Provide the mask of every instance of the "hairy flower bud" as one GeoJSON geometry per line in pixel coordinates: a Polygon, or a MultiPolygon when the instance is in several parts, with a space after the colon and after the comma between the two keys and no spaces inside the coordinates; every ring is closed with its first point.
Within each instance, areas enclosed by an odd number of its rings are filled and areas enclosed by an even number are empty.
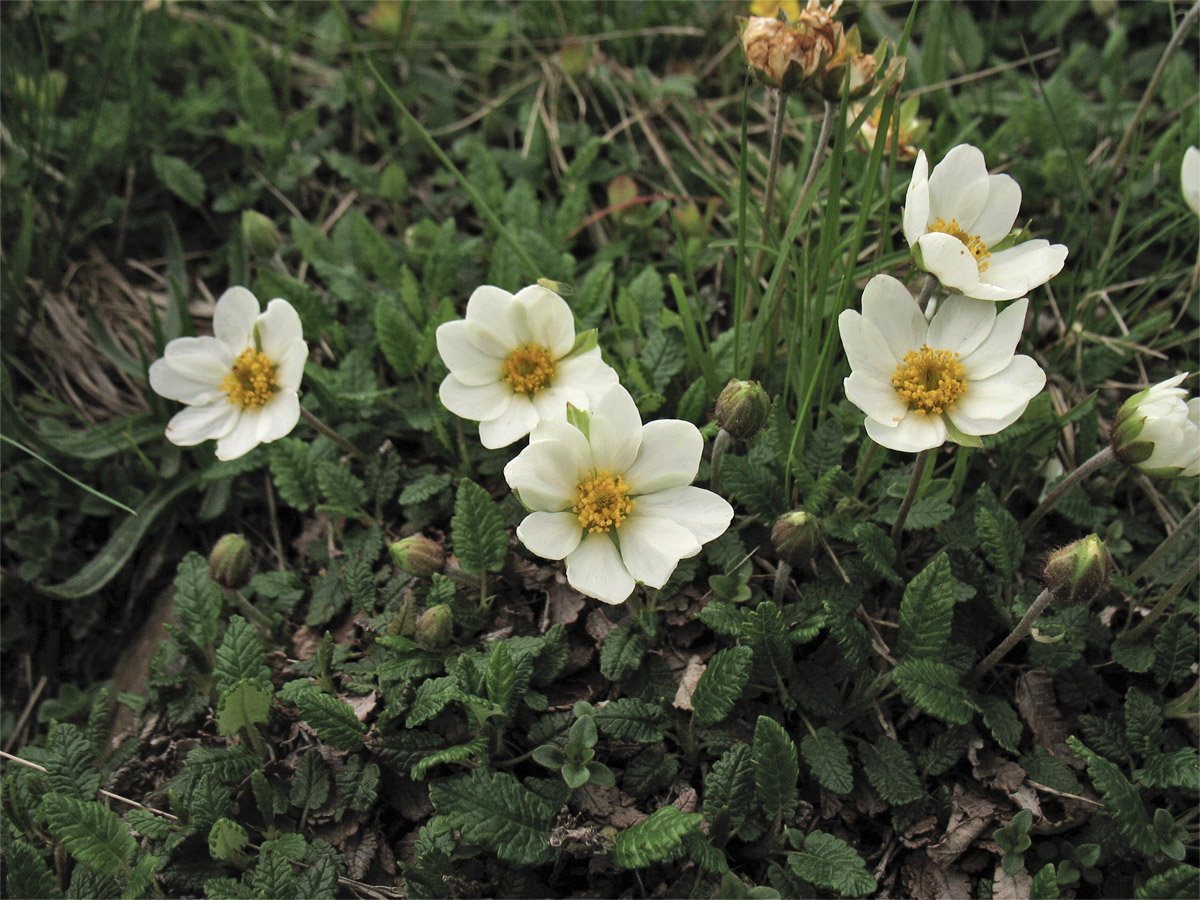
{"type": "Polygon", "coordinates": [[[415,638],[417,643],[429,649],[439,649],[449,644],[453,637],[453,617],[450,607],[444,604],[440,604],[426,610],[417,620],[415,628],[415,638]]]}
{"type": "Polygon", "coordinates": [[[426,579],[442,568],[445,556],[444,549],[441,544],[421,535],[414,535],[391,544],[389,550],[393,563],[405,573],[426,579]]]}
{"type": "Polygon", "coordinates": [[[243,210],[241,224],[244,239],[247,247],[254,256],[269,257],[273,255],[279,246],[280,240],[278,232],[274,224],[269,218],[254,210],[243,210]]]}
{"type": "Polygon", "coordinates": [[[1106,546],[1099,536],[1093,533],[1051,554],[1047,560],[1044,571],[1044,582],[1059,602],[1086,605],[1108,587],[1110,574],[1114,567],[1114,562],[1106,546]]]}
{"type": "Polygon", "coordinates": [[[1115,417],[1111,434],[1111,445],[1116,459],[1151,476],[1164,478],[1197,476],[1200,472],[1200,397],[1185,401],[1187,394],[1179,385],[1188,373],[1182,373],[1127,398],[1115,417]]]}
{"type": "Polygon", "coordinates": [[[252,551],[246,538],[240,534],[226,534],[218,540],[211,551],[209,559],[211,578],[224,588],[239,589],[247,585],[253,572],[252,551]]]}
{"type": "Polygon", "coordinates": [[[789,563],[794,568],[805,566],[815,557],[821,542],[820,520],[802,509],[784,514],[777,519],[772,529],[771,540],[779,558],[789,563]]]}
{"type": "Polygon", "coordinates": [[[766,423],[771,407],[770,398],[758,382],[731,379],[719,396],[716,403],[715,416],[717,423],[734,438],[743,440],[751,438],[759,432],[766,423]]]}

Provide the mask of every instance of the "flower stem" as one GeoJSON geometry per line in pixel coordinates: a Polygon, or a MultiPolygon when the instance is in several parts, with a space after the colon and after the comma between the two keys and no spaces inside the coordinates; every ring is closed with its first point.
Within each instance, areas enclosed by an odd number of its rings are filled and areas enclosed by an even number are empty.
{"type": "Polygon", "coordinates": [[[806,198],[824,159],[826,146],[833,121],[835,105],[827,99],[824,103],[824,114],[818,138],[815,145],[809,169],[789,220],[787,233],[791,231],[805,203],[806,198]]]}
{"type": "Polygon", "coordinates": [[[1039,595],[1013,630],[990,654],[975,667],[971,674],[971,678],[978,678],[987,672],[1019,642],[1029,634],[1035,621],[1055,597],[1049,589],[1045,589],[1039,595]]]}
{"type": "Polygon", "coordinates": [[[368,455],[356,447],[327,425],[312,412],[301,406],[301,416],[319,432],[334,442],[353,456],[363,461],[369,461],[368,455]]]}
{"type": "Polygon", "coordinates": [[[1173,547],[1190,529],[1200,515],[1200,505],[1196,505],[1177,526],[1130,576],[1130,581],[1136,581],[1154,568],[1169,549],[1173,547]]]}
{"type": "Polygon", "coordinates": [[[861,491],[868,473],[870,472],[876,456],[880,449],[880,445],[872,441],[870,441],[861,464],[858,467],[858,472],[855,479],[851,495],[852,498],[857,499],[861,491]]]}
{"type": "Polygon", "coordinates": [[[272,628],[271,620],[247,600],[239,590],[231,590],[226,593],[245,617],[256,625],[265,635],[270,635],[272,628]]]}
{"type": "Polygon", "coordinates": [[[729,432],[722,428],[718,433],[714,441],[710,465],[710,475],[709,484],[712,491],[718,494],[720,489],[720,469],[723,458],[733,439],[729,432]]]}
{"type": "Polygon", "coordinates": [[[892,543],[898,543],[904,524],[915,501],[920,491],[925,470],[932,452],[928,449],[917,453],[909,486],[899,510],[891,532],[892,543]]]}
{"type": "Polygon", "coordinates": [[[1115,458],[1111,446],[1106,446],[1064,478],[1045,498],[1021,526],[1021,536],[1025,539],[1044,515],[1051,511],[1064,494],[1093,471],[1106,465],[1115,458]]]}
{"type": "MultiPolygon", "coordinates": [[[[764,198],[764,231],[768,230],[771,219],[780,160],[780,154],[786,116],[787,101],[789,95],[786,91],[778,90],[771,135],[771,139],[768,174],[764,198]]],[[[764,233],[764,245],[766,242],[764,233]]]]}
{"type": "Polygon", "coordinates": [[[931,274],[927,274],[920,293],[917,299],[917,304],[927,316],[928,315],[927,304],[931,299],[938,282],[937,276],[931,274]]]}
{"type": "MultiPolygon", "coordinates": [[[[1197,560],[1176,580],[1139,624],[1121,635],[1121,639],[1125,641],[1134,641],[1139,637],[1167,610],[1182,591],[1200,571],[1200,560],[1197,560]]],[[[1128,620],[1125,627],[1128,628],[1128,620]]]]}

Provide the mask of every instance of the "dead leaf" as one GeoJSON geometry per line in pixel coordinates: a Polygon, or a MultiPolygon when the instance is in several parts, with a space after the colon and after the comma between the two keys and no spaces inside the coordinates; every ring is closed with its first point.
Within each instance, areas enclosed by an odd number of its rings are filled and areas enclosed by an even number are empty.
{"type": "Polygon", "coordinates": [[[944,900],[944,898],[963,898],[972,896],[971,881],[966,874],[958,870],[948,871],[937,865],[924,851],[908,855],[902,870],[902,875],[909,896],[917,900],[944,900]]]}
{"type": "Polygon", "coordinates": [[[357,720],[364,723],[366,720],[375,709],[378,703],[376,692],[372,691],[364,696],[357,696],[349,695],[342,697],[353,709],[357,720]]]}
{"type": "Polygon", "coordinates": [[[588,614],[585,625],[586,632],[598,643],[602,643],[617,625],[607,617],[605,609],[595,608],[588,614]]]}
{"type": "Polygon", "coordinates": [[[1058,709],[1052,677],[1043,670],[1034,669],[1021,675],[1016,686],[1016,700],[1019,711],[1033,733],[1035,742],[1076,769],[1082,769],[1085,765],[1067,746],[1066,741],[1069,731],[1058,709]]]}
{"type": "Polygon", "coordinates": [[[707,667],[699,655],[693,655],[687,660],[687,665],[681,674],[679,680],[679,686],[672,705],[679,709],[689,711],[693,710],[691,698],[699,679],[707,667]]]}
{"type": "Polygon", "coordinates": [[[374,831],[370,831],[363,834],[357,840],[351,839],[346,842],[346,846],[343,852],[343,858],[347,866],[349,877],[355,880],[362,880],[366,874],[375,856],[379,841],[374,831]]]}
{"type": "Polygon", "coordinates": [[[557,581],[546,588],[548,610],[547,625],[560,624],[565,626],[572,624],[578,620],[580,613],[586,605],[586,600],[584,596],[568,585],[557,581]]]}
{"type": "Polygon", "coordinates": [[[987,798],[956,784],[952,794],[952,807],[945,834],[940,841],[926,848],[926,854],[939,868],[946,869],[992,824],[997,805],[987,798]]]}
{"type": "Polygon", "coordinates": [[[1030,897],[1033,878],[1027,870],[1023,868],[1012,879],[1005,874],[1001,865],[997,863],[993,878],[993,900],[1026,900],[1030,897]]]}
{"type": "Polygon", "coordinates": [[[636,799],[614,787],[603,787],[590,782],[575,792],[573,799],[583,813],[596,823],[611,825],[619,829],[624,829],[648,818],[648,814],[636,809],[636,799]]]}

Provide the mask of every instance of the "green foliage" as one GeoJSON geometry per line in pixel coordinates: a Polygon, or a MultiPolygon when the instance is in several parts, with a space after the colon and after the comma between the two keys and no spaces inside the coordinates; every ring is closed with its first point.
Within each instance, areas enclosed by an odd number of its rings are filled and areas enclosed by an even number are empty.
{"type": "Polygon", "coordinates": [[[1200,792],[1200,754],[1195,747],[1184,747],[1168,753],[1154,752],[1147,756],[1143,767],[1134,770],[1134,778],[1140,785],[1156,788],[1185,788],[1193,792],[1200,792]]]}
{"type": "Polygon", "coordinates": [[[773,601],[765,600],[748,613],[741,631],[741,638],[753,652],[753,672],[756,680],[768,684],[782,685],[791,671],[792,648],[786,639],[786,623],[779,608],[773,601]]]}
{"type": "Polygon", "coordinates": [[[978,706],[967,689],[961,685],[959,673],[947,665],[934,659],[917,657],[904,660],[893,671],[894,680],[904,698],[934,716],[950,723],[965,724],[970,722],[978,706]]]}
{"type": "Polygon", "coordinates": [[[80,800],[92,800],[100,787],[101,777],[95,762],[96,754],[92,743],[78,727],[69,723],[62,723],[55,728],[43,762],[47,771],[46,778],[51,790],[64,796],[80,800]]]}
{"type": "Polygon", "coordinates": [[[737,829],[752,812],[751,800],[754,796],[756,768],[753,762],[751,747],[746,744],[735,744],[716,761],[706,779],[703,806],[705,817],[711,824],[723,820],[728,829],[737,829]]]}
{"type": "Polygon", "coordinates": [[[749,647],[737,646],[718,651],[711,657],[705,670],[700,677],[691,697],[696,723],[704,727],[717,724],[729,715],[740,698],[751,673],[753,662],[753,652],[749,647]]]}
{"type": "Polygon", "coordinates": [[[885,801],[892,804],[904,804],[921,798],[924,794],[912,760],[897,741],[882,734],[871,744],[859,741],[859,753],[863,768],[871,784],[885,801]]]}
{"type": "Polygon", "coordinates": [[[37,813],[38,819],[45,822],[50,832],[76,860],[102,874],[115,876],[127,867],[137,848],[135,840],[115,814],[95,801],[85,801],[52,792],[45,794],[37,813]]]}
{"type": "Polygon", "coordinates": [[[324,501],[317,506],[317,511],[325,511],[332,515],[358,516],[361,509],[367,505],[369,498],[365,484],[345,466],[331,460],[321,460],[316,467],[316,477],[320,495],[324,501]]]}
{"type": "Polygon", "coordinates": [[[200,647],[204,647],[215,642],[222,603],[221,588],[210,579],[208,562],[198,553],[190,552],[180,561],[174,583],[175,591],[175,610],[184,633],[200,647]]]}
{"type": "Polygon", "coordinates": [[[367,727],[357,719],[352,708],[340,699],[318,691],[300,693],[296,698],[296,705],[305,721],[315,729],[320,739],[343,751],[352,752],[362,748],[362,737],[367,727]]]}
{"type": "Polygon", "coordinates": [[[949,635],[955,600],[953,588],[954,579],[950,571],[949,557],[942,553],[922,570],[906,587],[900,606],[900,630],[896,653],[906,660],[936,660],[942,658],[949,635]]]}
{"type": "Polygon", "coordinates": [[[241,680],[253,680],[265,683],[270,681],[271,673],[266,664],[266,657],[258,631],[241,616],[233,615],[215,655],[214,674],[218,690],[224,692],[241,680]]]}
{"type": "Polygon", "coordinates": [[[243,680],[236,683],[221,695],[216,716],[218,730],[222,735],[231,736],[237,733],[240,728],[249,732],[267,721],[272,705],[273,689],[253,680],[243,680]]]}
{"type": "Polygon", "coordinates": [[[661,728],[664,720],[663,713],[659,707],[633,697],[624,697],[597,707],[593,713],[597,725],[604,733],[613,738],[641,743],[653,743],[664,739],[661,728]]]}
{"type": "Polygon", "coordinates": [[[456,497],[453,517],[451,521],[452,541],[462,569],[469,574],[477,574],[484,571],[498,571],[503,565],[506,553],[508,535],[500,511],[485,490],[473,481],[465,478],[459,485],[456,497]]]}
{"type": "Polygon", "coordinates": [[[817,830],[804,836],[802,850],[788,854],[788,865],[797,876],[821,888],[833,891],[845,897],[866,897],[876,890],[876,879],[870,874],[862,857],[846,842],[832,835],[817,830]]]}
{"type": "Polygon", "coordinates": [[[242,826],[227,818],[221,818],[216,821],[209,831],[208,842],[210,855],[215,859],[226,861],[236,861],[242,859],[242,852],[250,839],[242,826]]]}
{"type": "Polygon", "coordinates": [[[1017,752],[1023,729],[1015,711],[1006,701],[993,695],[979,697],[979,703],[982,709],[984,722],[999,745],[1011,753],[1017,752]]]}
{"type": "Polygon", "coordinates": [[[643,821],[626,829],[619,834],[612,852],[613,864],[627,868],[642,868],[658,862],[674,858],[682,850],[682,841],[688,834],[696,834],[703,817],[700,813],[684,813],[675,806],[665,806],[660,808],[643,821]]]}
{"type": "Polygon", "coordinates": [[[1190,900],[1200,892],[1200,869],[1191,865],[1179,865],[1149,877],[1134,890],[1134,897],[1138,900],[1190,900]]]}
{"type": "Polygon", "coordinates": [[[1067,738],[1069,746],[1086,762],[1088,773],[1095,787],[1103,798],[1106,810],[1117,823],[1121,832],[1135,851],[1147,856],[1153,856],[1159,847],[1148,814],[1136,790],[1124,776],[1117,766],[1088,748],[1075,737],[1067,738]]]}
{"type": "Polygon", "coordinates": [[[645,634],[629,625],[623,625],[611,630],[601,647],[600,660],[601,673],[609,680],[615,682],[623,681],[635,672],[640,665],[648,645],[645,634]]]}
{"type": "Polygon", "coordinates": [[[876,525],[866,522],[860,522],[853,528],[853,535],[859,550],[862,554],[863,558],[873,571],[891,583],[898,585],[903,584],[903,580],[894,570],[897,554],[896,549],[888,534],[876,525]]]}
{"type": "Polygon", "coordinates": [[[1011,578],[1019,568],[1024,549],[1024,542],[1021,536],[1019,523],[996,499],[988,487],[984,485],[977,494],[977,504],[974,516],[974,522],[983,554],[988,563],[1006,578],[1011,578]]]}
{"type": "Polygon", "coordinates": [[[305,442],[297,438],[286,437],[270,443],[268,452],[272,477],[276,489],[285,503],[298,511],[305,512],[316,506],[320,499],[315,481],[312,476],[309,448],[305,442]]]}
{"type": "Polygon", "coordinates": [[[1024,852],[1030,848],[1032,841],[1028,833],[1032,820],[1032,812],[1027,809],[1022,809],[1013,816],[1009,825],[995,830],[992,837],[1003,852],[1002,867],[1008,878],[1013,878],[1024,868],[1024,852]]]}
{"type": "Polygon", "coordinates": [[[752,759],[757,797],[764,813],[769,820],[781,815],[787,819],[794,813],[798,800],[798,757],[795,745],[779,723],[765,716],[759,716],[755,727],[752,748],[752,759]]]}
{"type": "Polygon", "coordinates": [[[800,751],[813,774],[823,787],[837,794],[847,794],[853,789],[853,774],[848,750],[840,737],[827,727],[821,727],[813,734],[806,736],[801,742],[800,751]]]}
{"type": "Polygon", "coordinates": [[[6,841],[5,852],[7,871],[4,878],[8,897],[48,898],[55,900],[64,896],[45,862],[33,847],[21,840],[6,841]]]}
{"type": "Polygon", "coordinates": [[[549,845],[547,836],[555,811],[539,797],[521,785],[507,773],[489,773],[479,769],[430,785],[430,799],[436,809],[454,827],[460,830],[464,841],[491,849],[501,860],[521,866],[537,865],[550,861],[554,855],[549,845]]]}
{"type": "Polygon", "coordinates": [[[316,808],[325,803],[328,798],[332,786],[329,768],[315,748],[307,751],[300,757],[300,761],[293,775],[289,799],[292,805],[301,808],[316,808]]]}

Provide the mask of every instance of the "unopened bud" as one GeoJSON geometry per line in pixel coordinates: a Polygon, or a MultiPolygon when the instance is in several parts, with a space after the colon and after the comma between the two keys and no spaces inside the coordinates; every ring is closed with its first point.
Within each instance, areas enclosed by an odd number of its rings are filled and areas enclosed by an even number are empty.
{"type": "Polygon", "coordinates": [[[230,589],[240,589],[248,583],[252,574],[253,566],[252,551],[246,538],[240,534],[226,534],[219,539],[212,549],[209,559],[211,576],[214,581],[223,587],[230,589]]]}
{"type": "Polygon", "coordinates": [[[716,402],[715,417],[718,424],[734,438],[745,440],[757,434],[765,424],[770,413],[771,401],[764,389],[757,382],[732,379],[722,391],[716,402]]]}
{"type": "Polygon", "coordinates": [[[274,224],[269,218],[254,210],[243,210],[241,224],[244,239],[247,247],[254,256],[269,257],[273,255],[278,248],[280,241],[279,235],[274,224]]]}
{"type": "Polygon", "coordinates": [[[1124,402],[1113,421],[1111,444],[1115,457],[1125,465],[1132,466],[1149,475],[1162,478],[1193,477],[1200,473],[1200,398],[1187,399],[1187,391],[1179,386],[1186,377],[1185,372],[1131,396],[1124,402]]]}
{"type": "Polygon", "coordinates": [[[787,562],[794,568],[804,567],[814,558],[821,544],[821,532],[819,519],[803,510],[795,510],[779,517],[772,529],[771,540],[779,558],[787,562]]]}
{"type": "Polygon", "coordinates": [[[442,568],[445,556],[442,544],[420,535],[414,535],[391,544],[389,550],[393,564],[408,574],[423,578],[427,578],[442,568]]]}
{"type": "Polygon", "coordinates": [[[1108,587],[1110,574],[1114,567],[1114,562],[1106,546],[1099,536],[1094,533],[1051,554],[1046,563],[1044,573],[1044,582],[1059,602],[1086,605],[1108,587]]]}
{"type": "Polygon", "coordinates": [[[415,628],[415,638],[418,644],[429,649],[439,649],[449,644],[453,637],[453,617],[449,605],[441,604],[426,610],[417,620],[415,628]]]}

